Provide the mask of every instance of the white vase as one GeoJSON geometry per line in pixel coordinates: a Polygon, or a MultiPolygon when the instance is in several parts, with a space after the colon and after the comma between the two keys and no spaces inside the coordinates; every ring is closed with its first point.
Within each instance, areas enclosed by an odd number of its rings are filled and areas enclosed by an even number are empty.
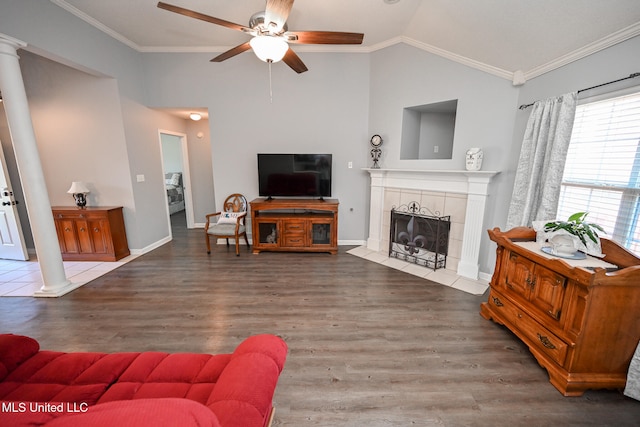
{"type": "Polygon", "coordinates": [[[483,152],[481,148],[474,147],[467,150],[465,158],[465,162],[466,170],[471,171],[478,171],[481,169],[483,157],[483,152]]]}
{"type": "Polygon", "coordinates": [[[574,255],[577,250],[575,243],[575,239],[571,235],[565,234],[558,234],[549,239],[552,246],[553,252],[554,254],[562,256],[569,256],[574,255]]]}

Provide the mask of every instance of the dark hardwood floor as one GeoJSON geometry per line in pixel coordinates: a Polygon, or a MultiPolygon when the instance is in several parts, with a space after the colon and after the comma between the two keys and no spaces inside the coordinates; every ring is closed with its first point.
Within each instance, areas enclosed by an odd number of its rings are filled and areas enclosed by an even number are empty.
{"type": "Polygon", "coordinates": [[[219,244],[208,257],[202,229],[187,230],[179,218],[174,223],[173,241],[59,299],[0,298],[0,331],[28,335],[39,340],[43,348],[67,351],[107,351],[230,352],[243,338],[256,333],[274,333],[286,339],[290,352],[275,394],[276,426],[640,426],[640,402],[627,398],[618,390],[589,391],[582,397],[565,398],[549,383],[547,375],[520,341],[504,328],[479,316],[479,305],[487,297],[477,297],[415,277],[345,253],[348,248],[341,247],[338,255],[273,253],[252,254],[243,246],[239,258],[232,249],[219,244]]]}

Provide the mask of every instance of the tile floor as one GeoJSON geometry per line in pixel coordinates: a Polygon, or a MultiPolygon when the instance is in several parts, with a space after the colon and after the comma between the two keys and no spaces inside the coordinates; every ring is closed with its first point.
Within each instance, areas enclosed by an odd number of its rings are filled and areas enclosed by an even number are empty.
{"type": "Polygon", "coordinates": [[[350,250],[347,253],[393,268],[401,270],[419,277],[475,295],[483,295],[490,285],[486,282],[481,280],[474,280],[459,276],[451,270],[443,269],[433,270],[397,259],[389,257],[383,254],[370,250],[365,246],[361,246],[350,250]]]}
{"type": "MultiPolygon", "coordinates": [[[[22,261],[4,260],[0,259],[0,297],[19,296],[31,296],[42,287],[43,282],[41,276],[39,263],[35,259],[27,261],[22,261]]],[[[65,261],[64,266],[67,278],[72,282],[85,284],[125,264],[136,257],[132,255],[116,262],[65,261]]]]}

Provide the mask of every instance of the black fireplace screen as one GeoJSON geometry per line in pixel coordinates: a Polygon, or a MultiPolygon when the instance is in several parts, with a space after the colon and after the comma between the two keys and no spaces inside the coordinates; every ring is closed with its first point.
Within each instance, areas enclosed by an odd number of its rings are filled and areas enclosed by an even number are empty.
{"type": "Polygon", "coordinates": [[[448,249],[450,226],[450,216],[438,216],[438,212],[434,214],[425,208],[421,208],[417,202],[412,202],[407,205],[392,208],[391,213],[390,239],[389,246],[389,256],[434,269],[445,268],[448,249]]]}

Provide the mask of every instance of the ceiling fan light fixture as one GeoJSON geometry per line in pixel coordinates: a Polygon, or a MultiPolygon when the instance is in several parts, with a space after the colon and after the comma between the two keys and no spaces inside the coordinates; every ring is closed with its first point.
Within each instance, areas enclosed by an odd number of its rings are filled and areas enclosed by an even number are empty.
{"type": "Polygon", "coordinates": [[[249,43],[254,52],[258,58],[265,62],[276,62],[281,61],[289,48],[288,43],[283,38],[266,35],[259,35],[252,38],[249,43]]]}

